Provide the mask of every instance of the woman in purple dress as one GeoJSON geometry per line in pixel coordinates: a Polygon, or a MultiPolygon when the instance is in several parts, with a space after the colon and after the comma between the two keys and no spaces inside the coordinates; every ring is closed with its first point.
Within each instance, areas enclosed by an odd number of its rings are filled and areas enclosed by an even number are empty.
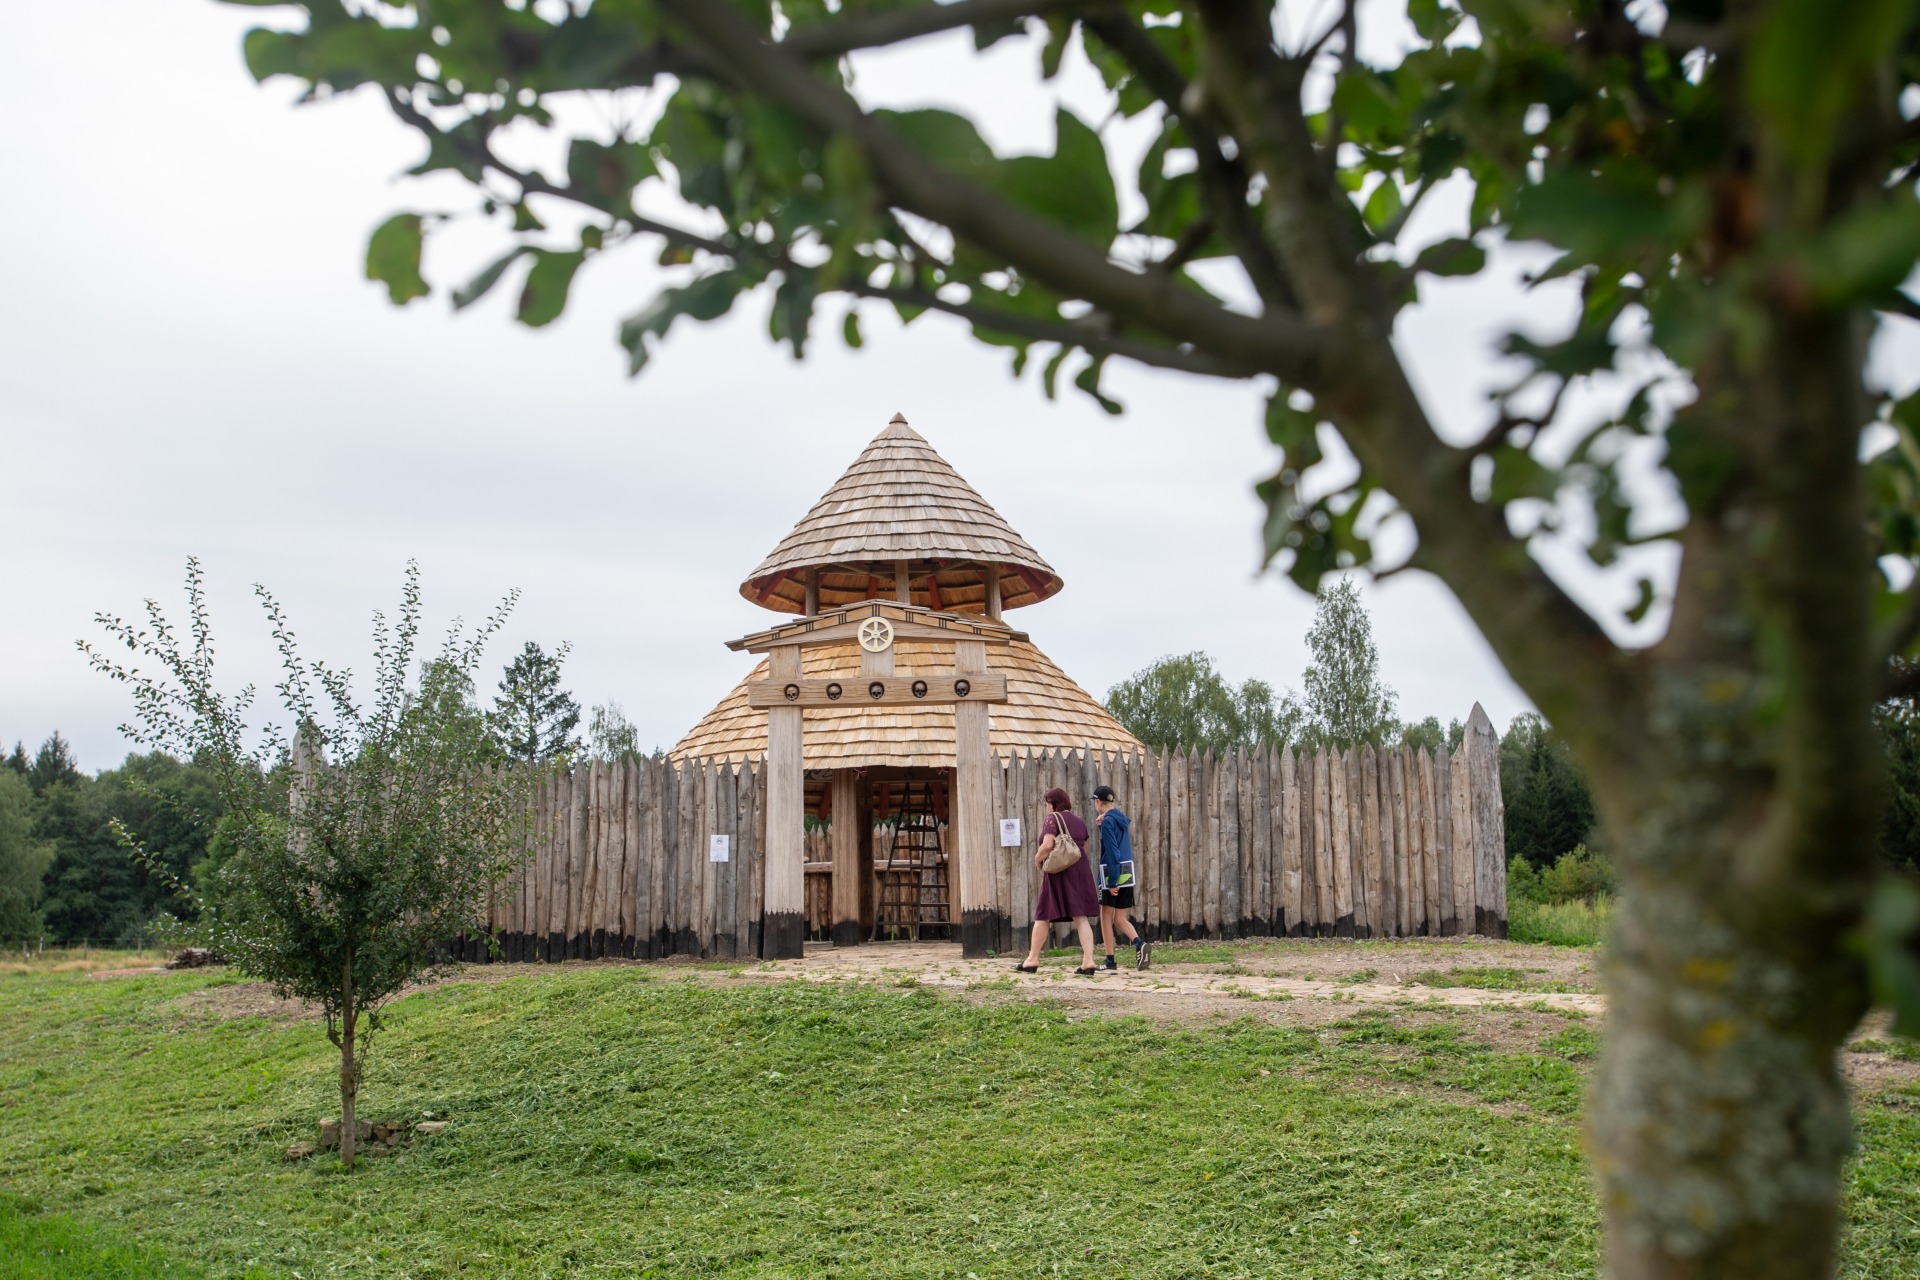
{"type": "Polygon", "coordinates": [[[1016,967],[1021,972],[1038,972],[1039,960],[1053,922],[1072,919],[1082,948],[1081,966],[1075,972],[1086,977],[1098,974],[1094,964],[1092,918],[1098,911],[1098,895],[1086,850],[1089,836],[1087,825],[1071,811],[1071,799],[1063,789],[1053,788],[1044,797],[1049,810],[1042,823],[1040,844],[1035,856],[1036,867],[1042,867],[1062,832],[1079,846],[1083,855],[1058,873],[1044,874],[1034,913],[1034,921],[1029,952],[1024,962],[1016,967]]]}

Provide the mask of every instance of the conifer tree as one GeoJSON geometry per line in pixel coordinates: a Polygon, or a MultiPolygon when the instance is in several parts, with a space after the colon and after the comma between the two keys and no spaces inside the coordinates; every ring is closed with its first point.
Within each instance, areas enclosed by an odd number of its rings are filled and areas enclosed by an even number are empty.
{"type": "Polygon", "coordinates": [[[560,686],[562,664],[570,651],[570,644],[564,643],[550,656],[535,641],[527,641],[521,653],[506,665],[492,717],[496,745],[506,757],[531,765],[569,756],[580,749],[580,740],[573,732],[580,720],[580,708],[570,694],[560,686]]]}

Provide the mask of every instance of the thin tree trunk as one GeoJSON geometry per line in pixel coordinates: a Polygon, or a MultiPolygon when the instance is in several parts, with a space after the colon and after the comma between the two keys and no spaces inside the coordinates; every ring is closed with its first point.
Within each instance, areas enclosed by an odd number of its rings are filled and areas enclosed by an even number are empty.
{"type": "Polygon", "coordinates": [[[355,1058],[355,1034],[358,1011],[355,1006],[350,958],[342,969],[342,1019],[340,1084],[341,1104],[340,1154],[343,1164],[350,1169],[354,1164],[357,1129],[355,1106],[357,1091],[357,1070],[355,1058]]]}

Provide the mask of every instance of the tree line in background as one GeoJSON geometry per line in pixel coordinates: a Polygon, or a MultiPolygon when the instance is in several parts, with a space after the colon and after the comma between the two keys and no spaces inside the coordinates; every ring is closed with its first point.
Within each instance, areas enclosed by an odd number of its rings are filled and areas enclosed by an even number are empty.
{"type": "MultiPolygon", "coordinates": [[[[192,914],[167,887],[167,875],[204,890],[225,851],[220,832],[220,805],[213,775],[203,764],[158,751],[129,754],[120,766],[89,775],[81,770],[65,737],[55,731],[31,754],[21,742],[0,763],[0,945],[44,938],[50,944],[87,941],[100,945],[137,946],[152,938],[155,921],[170,914],[192,914]],[[158,875],[130,857],[113,825],[135,832],[166,875],[158,875]]],[[[611,760],[638,751],[637,732],[616,701],[592,707],[584,741],[576,731],[582,718],[580,706],[561,683],[562,665],[570,650],[564,644],[551,654],[531,640],[506,664],[492,708],[479,707],[471,677],[432,660],[422,666],[421,689],[447,704],[439,721],[478,743],[480,757],[537,764],[584,755],[611,760]]]]}
{"type": "MultiPolygon", "coordinates": [[[[1310,656],[1299,695],[1253,677],[1236,686],[1220,672],[1213,658],[1201,651],[1163,657],[1109,690],[1104,705],[1132,734],[1157,751],[1254,749],[1286,744],[1311,750],[1371,745],[1377,748],[1459,746],[1465,729],[1457,718],[1443,729],[1436,716],[1406,723],[1396,716],[1397,696],[1381,677],[1371,620],[1352,578],[1326,579],[1317,593],[1315,617],[1306,637],[1310,656]]],[[[1597,832],[1598,819],[1591,788],[1566,743],[1538,713],[1522,712],[1509,725],[1499,744],[1507,851],[1517,892],[1548,902],[1609,895],[1616,887],[1610,860],[1597,832]]],[[[1920,871],[1920,695],[1910,693],[1883,701],[1874,715],[1887,756],[1889,801],[1880,836],[1881,857],[1890,870],[1920,871]]]]}
{"type": "MultiPolygon", "coordinates": [[[[133,831],[173,876],[202,884],[221,855],[215,787],[204,768],[161,752],[131,753],[120,766],[89,776],[80,770],[65,739],[56,731],[31,755],[18,743],[0,768],[0,943],[36,938],[132,946],[146,938],[156,917],[179,908],[163,883],[131,859],[111,828],[115,820],[133,831]]],[[[1299,695],[1254,678],[1231,684],[1204,651],[1162,658],[1109,690],[1105,704],[1129,731],[1156,750],[1253,748],[1278,744],[1433,748],[1462,741],[1463,724],[1398,720],[1396,693],[1382,681],[1370,618],[1350,578],[1324,585],[1307,639],[1311,657],[1299,695]]],[[[1613,875],[1600,839],[1591,789],[1566,744],[1540,715],[1526,711],[1512,720],[1500,744],[1508,858],[1516,867],[1516,889],[1554,900],[1612,891],[1613,875]]],[[[530,640],[506,666],[491,710],[479,707],[470,678],[458,672],[422,684],[458,704],[446,721],[483,738],[496,758],[539,763],[578,756],[613,759],[638,751],[637,732],[616,701],[591,707],[585,740],[577,733],[582,710],[560,681],[567,645],[550,654],[530,640]]],[[[1887,759],[1889,801],[1880,836],[1881,857],[1890,869],[1920,870],[1920,701],[1903,695],[1883,702],[1875,714],[1887,759]]]]}

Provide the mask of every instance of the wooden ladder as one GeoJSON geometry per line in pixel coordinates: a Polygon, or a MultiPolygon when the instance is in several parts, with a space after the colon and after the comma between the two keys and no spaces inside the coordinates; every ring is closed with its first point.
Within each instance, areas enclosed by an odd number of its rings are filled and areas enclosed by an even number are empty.
{"type": "Polygon", "coordinates": [[[880,877],[880,892],[872,939],[876,941],[904,930],[918,942],[923,926],[952,926],[947,857],[942,847],[932,781],[908,781],[901,784],[901,802],[885,860],[876,867],[880,877]]]}

